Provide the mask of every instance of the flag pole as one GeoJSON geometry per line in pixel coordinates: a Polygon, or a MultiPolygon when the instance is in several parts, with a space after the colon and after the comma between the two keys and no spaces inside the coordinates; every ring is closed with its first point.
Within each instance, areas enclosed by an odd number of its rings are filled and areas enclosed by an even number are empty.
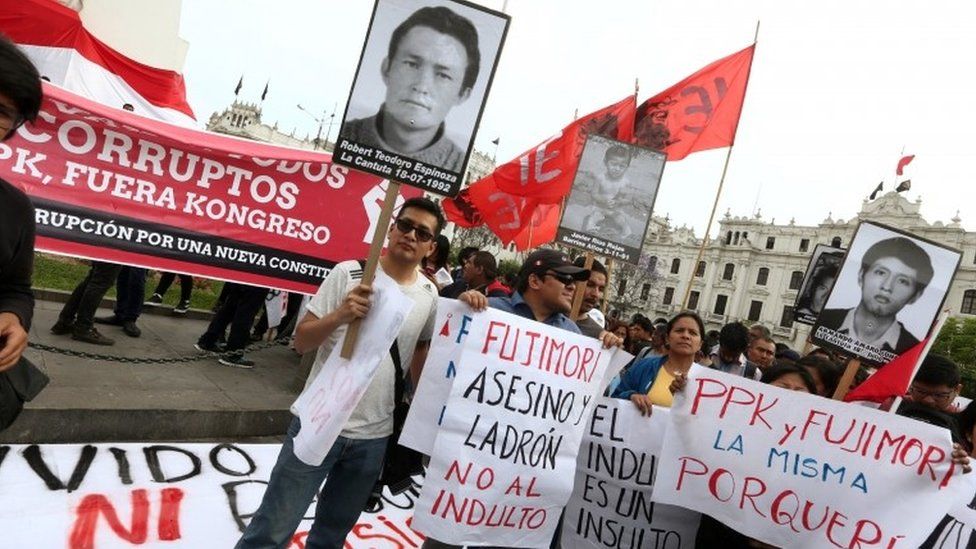
{"type": "MultiPolygon", "coordinates": [[[[690,296],[698,265],[702,260],[708,242],[711,229],[720,198],[728,168],[733,147],[735,135],[728,149],[727,154],[711,211],[701,243],[699,247],[696,259],[692,265],[687,286],[682,303],[682,309],[687,309],[690,296]]],[[[758,40],[758,34],[761,21],[757,21],[754,37],[754,47],[758,40]]],[[[749,73],[751,73],[752,62],[750,62],[749,69],[749,73]]],[[[747,73],[747,83],[750,75],[747,73]]],[[[745,94],[743,94],[743,102],[744,104],[745,94]]]]}
{"type": "Polygon", "coordinates": [[[731,156],[733,145],[729,146],[722,173],[711,211],[701,243],[699,247],[696,259],[693,263],[685,294],[682,303],[682,309],[687,309],[689,299],[698,265],[702,260],[708,240],[710,232],[718,205],[731,156]]]}

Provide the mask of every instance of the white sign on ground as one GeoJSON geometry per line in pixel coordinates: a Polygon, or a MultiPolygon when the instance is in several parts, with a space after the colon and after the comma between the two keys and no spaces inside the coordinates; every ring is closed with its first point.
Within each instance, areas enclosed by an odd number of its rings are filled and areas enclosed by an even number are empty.
{"type": "MultiPolygon", "coordinates": [[[[121,443],[117,444],[25,445],[0,445],[0,528],[3,547],[59,549],[151,547],[182,549],[233,547],[259,505],[281,445],[275,444],[247,444],[181,443],[149,444],[121,443]]],[[[420,547],[423,537],[408,526],[418,491],[416,487],[396,496],[387,495],[376,513],[363,513],[347,539],[347,547],[358,549],[377,547],[420,547]]],[[[312,502],[288,549],[303,549],[317,501],[312,502]]]]}

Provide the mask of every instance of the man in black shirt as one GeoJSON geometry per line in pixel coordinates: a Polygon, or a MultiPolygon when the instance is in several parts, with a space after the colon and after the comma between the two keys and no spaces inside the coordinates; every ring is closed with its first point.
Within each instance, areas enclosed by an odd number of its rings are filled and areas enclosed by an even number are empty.
{"type": "MultiPolygon", "coordinates": [[[[26,194],[0,178],[0,371],[7,370],[18,363],[26,347],[34,302],[31,286],[35,229],[34,212],[26,194]]],[[[40,108],[42,97],[40,77],[36,69],[19,49],[0,34],[0,139],[7,140],[26,121],[35,119],[40,108]]]]}

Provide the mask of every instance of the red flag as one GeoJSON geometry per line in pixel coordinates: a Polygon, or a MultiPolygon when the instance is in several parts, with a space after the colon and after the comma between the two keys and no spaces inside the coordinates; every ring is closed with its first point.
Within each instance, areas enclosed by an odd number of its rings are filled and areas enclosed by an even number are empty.
{"type": "Polygon", "coordinates": [[[470,199],[470,187],[461,190],[454,198],[445,198],[441,204],[447,220],[453,222],[458,226],[464,228],[472,228],[482,225],[484,222],[480,213],[470,199]]]}
{"type": "Polygon", "coordinates": [[[555,240],[562,211],[560,204],[536,204],[528,216],[529,220],[527,224],[514,239],[515,246],[518,251],[524,251],[544,245],[555,240]]]}
{"type": "Polygon", "coordinates": [[[904,167],[908,165],[914,159],[914,155],[909,155],[901,158],[898,163],[896,173],[899,176],[903,175],[903,171],[904,167]]]}
{"type": "Polygon", "coordinates": [[[624,141],[632,141],[636,109],[635,97],[631,95],[623,100],[578,119],[565,127],[561,132],[498,168],[492,173],[497,188],[512,195],[536,198],[542,203],[556,203],[569,193],[587,134],[592,133],[624,141]]]}
{"type": "Polygon", "coordinates": [[[755,45],[751,45],[743,50],[714,62],[666,90],[647,100],[638,108],[635,133],[636,144],[665,152],[669,161],[681,160],[693,152],[731,146],[734,141],[747,86],[755,45]]]}
{"type": "Polygon", "coordinates": [[[848,402],[857,401],[868,401],[881,403],[892,397],[904,396],[908,389],[917,364],[926,345],[928,339],[926,338],[882,367],[861,384],[846,395],[844,400],[848,402]]]}

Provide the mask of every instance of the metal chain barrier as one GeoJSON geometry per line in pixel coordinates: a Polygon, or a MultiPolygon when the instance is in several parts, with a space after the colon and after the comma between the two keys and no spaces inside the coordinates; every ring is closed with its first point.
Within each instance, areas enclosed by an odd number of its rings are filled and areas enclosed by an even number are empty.
{"type": "MultiPolygon", "coordinates": [[[[165,364],[188,363],[203,359],[213,359],[222,356],[223,352],[202,352],[192,355],[164,358],[130,357],[94,353],[63,348],[30,341],[27,345],[34,350],[90,360],[125,363],[130,364],[165,364]]],[[[250,353],[260,351],[281,344],[277,338],[259,343],[252,343],[239,352],[250,353]]]]}

